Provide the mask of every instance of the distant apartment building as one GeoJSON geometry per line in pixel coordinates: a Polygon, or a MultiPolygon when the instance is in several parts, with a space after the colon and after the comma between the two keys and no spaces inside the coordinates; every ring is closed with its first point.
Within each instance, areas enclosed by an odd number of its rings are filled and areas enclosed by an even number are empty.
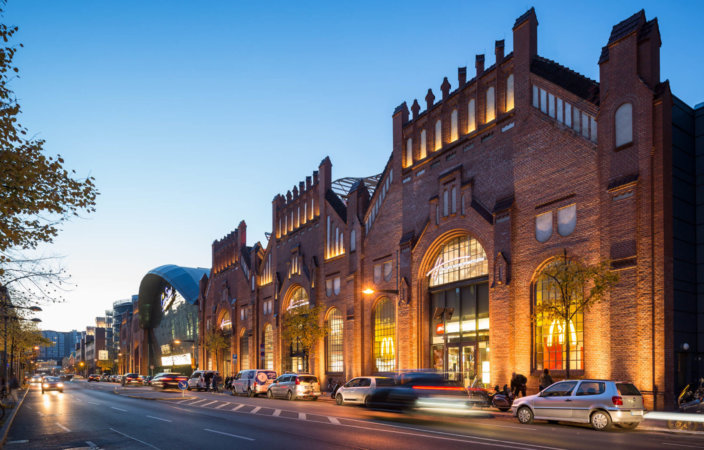
{"type": "Polygon", "coordinates": [[[52,360],[61,361],[64,357],[68,357],[75,348],[76,342],[80,339],[78,331],[74,330],[66,332],[62,332],[50,330],[46,330],[41,332],[43,337],[52,341],[53,345],[40,346],[38,359],[43,361],[52,360]]]}

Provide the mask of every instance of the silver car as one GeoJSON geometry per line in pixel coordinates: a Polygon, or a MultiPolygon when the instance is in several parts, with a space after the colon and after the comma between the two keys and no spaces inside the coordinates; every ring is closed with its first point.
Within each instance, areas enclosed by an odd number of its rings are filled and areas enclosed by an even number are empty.
{"type": "Polygon", "coordinates": [[[512,413],[520,423],[527,424],[532,423],[534,419],[584,423],[590,423],[594,429],[599,431],[608,430],[614,423],[621,428],[630,429],[635,429],[643,419],[644,409],[642,395],[634,385],[628,382],[623,382],[603,380],[565,380],[553,384],[538,394],[516,399],[511,406],[512,413]]]}
{"type": "Polygon", "coordinates": [[[316,401],[321,394],[319,381],[315,375],[300,373],[288,373],[280,376],[273,381],[269,386],[267,392],[267,398],[273,398],[277,397],[292,400],[300,398],[309,398],[316,401]]]}
{"type": "Polygon", "coordinates": [[[367,399],[369,394],[378,386],[394,386],[395,382],[392,378],[386,377],[369,376],[354,378],[338,389],[336,393],[335,400],[338,405],[349,404],[363,404],[367,407],[367,399]]]}

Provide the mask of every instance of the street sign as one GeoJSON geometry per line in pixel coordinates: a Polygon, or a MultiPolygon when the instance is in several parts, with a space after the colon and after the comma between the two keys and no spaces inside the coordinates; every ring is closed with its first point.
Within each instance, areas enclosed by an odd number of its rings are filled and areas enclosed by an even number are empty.
{"type": "Polygon", "coordinates": [[[233,352],[233,362],[236,362],[237,360],[237,354],[234,354],[233,352]]]}
{"type": "Polygon", "coordinates": [[[180,381],[178,384],[178,388],[182,390],[186,390],[188,386],[188,385],[187,381],[180,381]]]}

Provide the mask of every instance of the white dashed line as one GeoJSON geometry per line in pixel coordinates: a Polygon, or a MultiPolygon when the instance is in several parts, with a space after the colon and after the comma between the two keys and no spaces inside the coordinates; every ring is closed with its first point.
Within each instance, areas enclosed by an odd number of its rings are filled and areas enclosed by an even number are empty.
{"type": "Polygon", "coordinates": [[[199,406],[206,407],[215,403],[218,403],[218,401],[211,401],[211,402],[203,404],[199,406]]]}
{"type": "Polygon", "coordinates": [[[240,409],[246,405],[242,404],[239,404],[239,405],[235,407],[230,411],[236,411],[240,409]]]}
{"type": "Polygon", "coordinates": [[[110,430],[130,439],[134,440],[156,450],[159,450],[159,448],[153,445],[146,442],[133,437],[121,432],[116,430],[112,428],[109,428],[110,430]]]}
{"type": "Polygon", "coordinates": [[[146,417],[166,422],[172,422],[172,420],[161,418],[149,415],[146,416],[146,417]]]}
{"type": "Polygon", "coordinates": [[[333,417],[328,417],[329,421],[333,424],[338,425],[340,425],[340,422],[337,418],[333,417]]]}
{"type": "Polygon", "coordinates": [[[223,403],[223,404],[216,407],[215,408],[215,409],[219,409],[224,407],[230,405],[230,403],[223,403]]]}
{"type": "Polygon", "coordinates": [[[204,429],[204,431],[206,431],[214,433],[228,436],[236,438],[250,441],[254,441],[255,439],[248,437],[237,435],[232,434],[214,430],[210,429],[204,429]]]}
{"type": "Polygon", "coordinates": [[[300,420],[304,420],[305,422],[306,418],[306,413],[300,412],[298,414],[298,419],[300,420]]]}
{"type": "Polygon", "coordinates": [[[63,425],[57,422],[57,426],[58,426],[64,430],[66,432],[71,432],[71,430],[63,425]]]}
{"type": "Polygon", "coordinates": [[[262,408],[258,406],[259,407],[255,407],[252,411],[250,411],[251,414],[255,414],[262,408]]]}
{"type": "Polygon", "coordinates": [[[276,417],[280,415],[282,411],[283,410],[277,409],[276,408],[273,414],[274,417],[276,417]]]}
{"type": "Polygon", "coordinates": [[[112,406],[111,407],[111,408],[122,412],[127,412],[127,410],[119,408],[112,406]]]}
{"type": "Polygon", "coordinates": [[[194,402],[189,404],[189,406],[192,406],[197,404],[200,403],[207,401],[207,399],[201,399],[203,400],[198,400],[194,402]]]}

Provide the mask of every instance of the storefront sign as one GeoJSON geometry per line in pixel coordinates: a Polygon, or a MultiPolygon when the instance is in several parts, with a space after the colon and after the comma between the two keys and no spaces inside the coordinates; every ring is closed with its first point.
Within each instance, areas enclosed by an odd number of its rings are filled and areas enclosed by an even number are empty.
{"type": "Polygon", "coordinates": [[[436,325],[436,334],[440,335],[444,334],[445,328],[444,324],[442,323],[440,323],[436,325]]]}
{"type": "Polygon", "coordinates": [[[161,361],[163,366],[173,366],[190,365],[192,361],[191,360],[191,353],[186,353],[188,354],[183,354],[166,356],[162,356],[161,361]]]}
{"type": "Polygon", "coordinates": [[[447,261],[444,261],[442,257],[437,260],[435,265],[425,276],[432,276],[433,279],[438,279],[443,275],[454,270],[468,266],[485,261],[486,257],[473,258],[472,256],[463,256],[454,258],[447,261]]]}

